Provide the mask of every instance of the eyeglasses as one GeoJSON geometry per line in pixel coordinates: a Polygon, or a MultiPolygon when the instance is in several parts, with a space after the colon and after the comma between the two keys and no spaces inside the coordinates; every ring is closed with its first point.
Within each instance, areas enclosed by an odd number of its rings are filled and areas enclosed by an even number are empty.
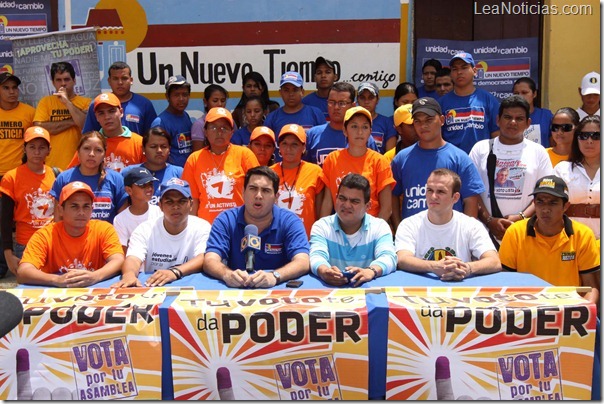
{"type": "Polygon", "coordinates": [[[351,104],[351,101],[337,101],[339,102],[333,101],[329,101],[327,102],[328,106],[333,107],[337,106],[341,108],[345,108],[347,105],[351,104]]]}
{"type": "Polygon", "coordinates": [[[600,139],[600,133],[599,131],[597,132],[579,132],[577,135],[578,139],[584,141],[590,138],[595,141],[599,141],[600,139]]]}
{"type": "Polygon", "coordinates": [[[230,132],[232,130],[231,128],[222,126],[222,127],[213,126],[209,126],[206,128],[206,132],[220,132],[221,134],[225,134],[230,132]]]}
{"type": "Polygon", "coordinates": [[[550,128],[551,132],[558,132],[561,128],[563,132],[569,132],[573,130],[574,126],[575,125],[569,124],[551,124],[550,128]]]}

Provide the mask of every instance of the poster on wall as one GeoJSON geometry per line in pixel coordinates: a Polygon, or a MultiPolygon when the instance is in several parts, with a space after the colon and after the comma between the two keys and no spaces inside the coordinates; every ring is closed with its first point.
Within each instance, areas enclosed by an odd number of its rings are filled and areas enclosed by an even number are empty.
{"type": "Polygon", "coordinates": [[[49,32],[51,23],[51,13],[50,0],[6,0],[0,2],[0,73],[5,72],[13,73],[13,56],[12,45],[10,38],[18,37],[49,32]]]}
{"type": "Polygon", "coordinates": [[[474,82],[476,86],[490,92],[500,100],[504,99],[512,95],[513,83],[521,77],[529,77],[534,80],[539,89],[539,45],[538,38],[522,38],[495,40],[465,41],[458,41],[439,39],[417,39],[417,54],[415,68],[415,83],[422,83],[422,66],[428,59],[437,59],[444,67],[448,67],[451,59],[456,53],[464,51],[471,54],[474,60],[477,71],[474,82]]]}
{"type": "Polygon", "coordinates": [[[159,306],[165,298],[165,288],[106,289],[102,288],[78,289],[12,289],[8,291],[21,299],[24,309],[22,323],[0,340],[0,400],[92,400],[127,399],[161,400],[161,345],[159,315],[159,306]]]}
{"type": "Polygon", "coordinates": [[[50,73],[52,63],[64,61],[72,64],[76,73],[74,90],[76,94],[90,98],[96,97],[100,92],[100,81],[97,48],[96,30],[89,28],[77,30],[56,32],[40,35],[34,35],[21,38],[13,39],[13,47],[14,73],[22,80],[20,100],[35,107],[41,98],[55,92],[50,73]]]}
{"type": "Polygon", "coordinates": [[[579,296],[574,288],[567,287],[523,288],[464,287],[444,288],[386,288],[389,310],[386,398],[396,400],[564,400],[590,400],[597,316],[595,306],[579,296]]]}
{"type": "Polygon", "coordinates": [[[368,324],[364,290],[335,290],[268,290],[182,291],[169,308],[169,318],[174,400],[329,400],[366,400],[368,396],[368,324]]]}

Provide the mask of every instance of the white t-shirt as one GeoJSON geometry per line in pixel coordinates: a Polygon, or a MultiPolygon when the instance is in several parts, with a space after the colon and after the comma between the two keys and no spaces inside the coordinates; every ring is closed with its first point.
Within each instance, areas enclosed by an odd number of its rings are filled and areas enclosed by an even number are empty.
{"type": "Polygon", "coordinates": [[[120,241],[123,246],[127,246],[129,238],[138,225],[146,221],[155,219],[163,215],[161,209],[155,205],[149,204],[149,209],[143,215],[136,215],[132,214],[129,207],[118,214],[114,219],[113,223],[120,241]]]}
{"type": "Polygon", "coordinates": [[[132,234],[126,256],[134,256],[140,259],[143,263],[144,273],[151,273],[159,269],[166,269],[172,266],[179,265],[201,254],[205,253],[207,240],[210,232],[211,226],[207,221],[196,216],[189,215],[187,227],[177,235],[172,235],[167,232],[163,223],[163,216],[153,220],[148,220],[137,227],[132,234]]]}
{"type": "MultiPolygon", "coordinates": [[[[497,162],[495,170],[495,177],[502,168],[506,168],[510,171],[503,187],[499,187],[495,184],[495,194],[499,208],[503,216],[514,214],[524,210],[534,198],[528,195],[533,191],[537,180],[544,176],[553,174],[552,164],[547,152],[543,146],[534,142],[525,139],[520,143],[513,145],[504,145],[496,138],[493,145],[493,151],[497,158],[497,162]]],[[[492,214],[489,193],[489,184],[487,174],[487,160],[489,152],[489,140],[482,140],[475,144],[471,151],[469,156],[476,166],[487,191],[480,195],[488,211],[492,214]]]]}
{"type": "MultiPolygon", "coordinates": [[[[566,183],[569,189],[569,200],[571,204],[600,204],[600,170],[597,171],[593,179],[590,179],[585,170],[581,165],[575,165],[574,170],[570,161],[562,161],[555,166],[554,170],[556,175],[563,179],[566,183]]],[[[573,217],[571,218],[586,225],[592,229],[597,239],[600,239],[600,218],[593,218],[573,217]]]]}
{"type": "MultiPolygon", "coordinates": [[[[589,115],[580,107],[576,109],[576,110],[578,114],[580,119],[578,120],[580,120],[589,115]]],[[[601,116],[600,115],[600,109],[598,109],[593,115],[601,116]]]]}
{"type": "Polygon", "coordinates": [[[404,250],[412,252],[415,257],[426,260],[439,260],[447,256],[454,256],[460,258],[464,263],[479,259],[487,251],[497,251],[485,227],[476,219],[457,211],[453,211],[453,217],[449,222],[443,225],[437,225],[430,222],[427,216],[428,211],[423,211],[403,220],[397,229],[395,237],[395,247],[396,251],[404,250]]]}

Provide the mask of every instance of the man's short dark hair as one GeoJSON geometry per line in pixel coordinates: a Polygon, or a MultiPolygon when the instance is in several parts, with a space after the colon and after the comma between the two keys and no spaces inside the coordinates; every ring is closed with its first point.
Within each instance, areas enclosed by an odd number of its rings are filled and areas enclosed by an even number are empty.
{"type": "Polygon", "coordinates": [[[357,189],[363,191],[364,201],[366,203],[368,203],[370,199],[370,193],[371,191],[369,182],[366,178],[359,174],[354,173],[350,173],[345,176],[342,180],[338,188],[338,195],[341,188],[344,187],[351,189],[357,189]]]}
{"type": "Polygon", "coordinates": [[[50,75],[51,73],[51,79],[54,80],[54,78],[57,73],[61,73],[68,72],[73,80],[74,79],[75,79],[76,74],[74,68],[71,63],[62,61],[64,62],[56,62],[51,64],[50,75]]]}
{"type": "Polygon", "coordinates": [[[266,166],[258,166],[253,168],[252,168],[247,171],[244,180],[244,189],[246,189],[250,179],[252,175],[258,175],[267,177],[272,183],[275,194],[278,194],[279,184],[280,180],[276,172],[266,166]]]}
{"type": "Polygon", "coordinates": [[[502,101],[500,105],[498,114],[499,118],[501,118],[505,109],[514,108],[521,108],[525,110],[527,120],[530,116],[530,106],[528,102],[524,98],[519,95],[513,95],[506,98],[502,101]]]}
{"type": "Polygon", "coordinates": [[[332,85],[332,86],[329,91],[328,96],[331,91],[342,92],[348,92],[350,95],[350,101],[353,102],[356,98],[356,91],[353,85],[347,82],[337,82],[332,85]]]}
{"type": "Polygon", "coordinates": [[[453,179],[452,195],[456,193],[461,191],[461,179],[457,173],[451,170],[444,168],[440,168],[433,170],[430,174],[430,176],[434,175],[435,176],[449,176],[453,179]]]}
{"type": "Polygon", "coordinates": [[[437,71],[443,68],[441,62],[435,59],[429,59],[423,64],[422,69],[422,74],[425,67],[430,66],[434,67],[436,70],[437,71]]]}
{"type": "Polygon", "coordinates": [[[129,74],[131,77],[132,71],[130,67],[128,64],[122,61],[116,61],[118,62],[114,62],[109,68],[108,70],[108,74],[110,77],[112,69],[113,70],[119,70],[128,69],[129,74]]]}
{"type": "Polygon", "coordinates": [[[444,67],[436,71],[436,78],[448,76],[450,77],[451,75],[451,71],[449,67],[444,67]]]}
{"type": "Polygon", "coordinates": [[[154,135],[163,137],[167,140],[169,145],[171,144],[171,137],[170,133],[169,133],[159,126],[156,126],[151,128],[144,134],[142,138],[142,142],[143,148],[145,147],[148,142],[151,135],[154,135]]]}

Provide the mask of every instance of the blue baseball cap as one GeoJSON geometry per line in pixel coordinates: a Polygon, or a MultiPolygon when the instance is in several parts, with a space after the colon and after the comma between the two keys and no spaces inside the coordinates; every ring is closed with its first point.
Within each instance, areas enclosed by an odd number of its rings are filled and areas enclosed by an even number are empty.
{"type": "Polygon", "coordinates": [[[177,75],[175,76],[171,76],[165,84],[165,89],[167,90],[173,85],[182,85],[188,82],[186,80],[182,75],[177,75]]]}
{"type": "Polygon", "coordinates": [[[173,177],[166,182],[161,184],[160,189],[160,200],[165,194],[165,193],[171,190],[175,190],[179,192],[187,198],[191,198],[191,194],[190,187],[187,181],[183,180],[179,178],[173,177]]]}
{"type": "Polygon", "coordinates": [[[144,167],[136,167],[129,170],[126,174],[124,178],[124,186],[130,186],[134,185],[141,186],[153,181],[160,181],[153,176],[149,170],[144,167]]]}
{"type": "Polygon", "coordinates": [[[449,66],[452,66],[453,62],[457,59],[460,59],[474,67],[475,65],[474,60],[471,54],[466,52],[460,52],[456,54],[455,54],[449,63],[449,66]]]}
{"type": "Polygon", "coordinates": [[[297,72],[293,71],[288,71],[281,76],[280,85],[281,88],[284,84],[288,83],[292,84],[297,87],[303,87],[303,79],[301,75],[297,72]]]}

